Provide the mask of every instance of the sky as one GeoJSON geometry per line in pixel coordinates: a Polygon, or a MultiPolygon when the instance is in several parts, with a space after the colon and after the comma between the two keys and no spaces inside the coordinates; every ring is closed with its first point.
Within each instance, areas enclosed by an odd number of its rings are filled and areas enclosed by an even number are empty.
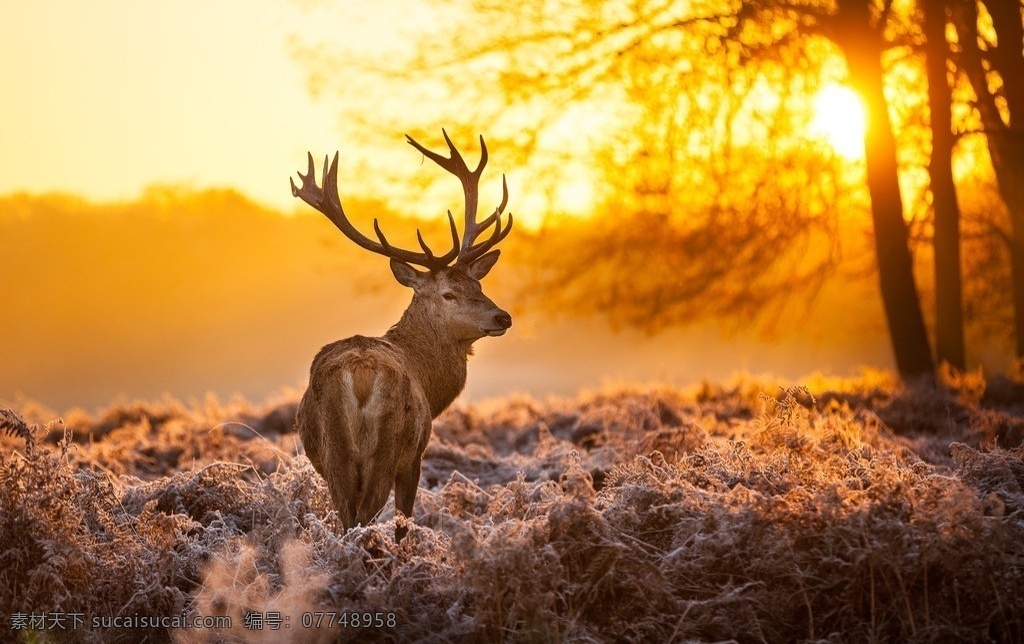
{"type": "MultiPolygon", "coordinates": [[[[307,149],[318,155],[340,149],[353,155],[352,142],[340,140],[339,95],[318,103],[307,89],[305,71],[293,54],[298,44],[328,43],[359,55],[401,50],[417,40],[414,36],[445,20],[441,10],[422,0],[379,0],[373,3],[331,2],[316,0],[177,0],[171,3],[148,0],[35,0],[29,3],[6,0],[0,4],[0,83],[7,99],[0,103],[0,194],[67,192],[96,201],[131,201],[150,185],[169,184],[196,188],[229,187],[284,213],[302,207],[291,195],[287,179],[304,166],[307,149]]],[[[566,209],[591,203],[590,177],[566,177],[558,202],[566,209]]],[[[517,196],[515,206],[520,215],[543,211],[548,203],[522,186],[513,169],[503,167],[517,196]]],[[[410,165],[418,163],[397,132],[385,154],[401,152],[410,165]]],[[[825,123],[826,132],[849,131],[847,118],[841,124],[825,123]]],[[[836,114],[834,109],[819,109],[820,114],[836,114]]]]}
{"type": "MultiPolygon", "coordinates": [[[[263,205],[286,213],[309,209],[290,194],[288,179],[305,166],[307,149],[318,155],[352,147],[340,137],[339,95],[317,103],[306,86],[306,72],[293,54],[298,44],[341,43],[355,56],[412,45],[412,32],[445,24],[437,9],[427,9],[428,0],[385,0],[331,3],[319,0],[162,0],[0,0],[0,81],[5,97],[0,103],[0,194],[60,192],[100,202],[135,201],[150,185],[182,185],[196,189],[232,188],[263,205]]],[[[502,358],[489,364],[479,355],[475,395],[492,395],[510,390],[558,391],[558,382],[578,382],[611,377],[631,379],[708,376],[713,355],[718,356],[726,373],[747,368],[757,370],[784,362],[773,348],[708,340],[698,333],[671,345],[705,348],[704,358],[685,363],[681,354],[660,350],[657,342],[562,327],[523,332],[530,325],[517,322],[517,340],[495,346],[502,358]],[[572,339],[580,342],[540,378],[541,357],[551,353],[541,338],[572,348],[572,339]],[[584,340],[597,338],[604,351],[593,351],[584,340]]],[[[546,212],[541,201],[531,202],[528,188],[494,151],[487,194],[496,195],[502,172],[508,172],[512,204],[519,227],[546,212]]],[[[311,345],[282,358],[282,372],[302,374],[318,343],[334,338],[302,335],[311,345]]],[[[778,349],[802,369],[815,365],[841,368],[858,359],[808,353],[802,362],[790,346],[778,349]]],[[[417,171],[441,174],[410,152],[396,132],[393,146],[417,171]]],[[[566,201],[587,203],[585,179],[567,181],[566,201]]],[[[825,134],[850,129],[847,117],[819,126],[825,134]]],[[[877,364],[889,359],[886,352],[862,360],[877,364]]],[[[179,381],[197,380],[194,372],[181,372],[179,381]]],[[[272,321],[274,332],[288,331],[288,325],[272,321]]],[[[439,213],[436,200],[424,199],[425,206],[439,213]]],[[[835,105],[825,105],[819,112],[836,115],[835,105]]],[[[174,383],[169,376],[157,384],[170,389],[174,383]]],[[[472,160],[478,152],[472,143],[466,154],[472,160]]]]}
{"type": "Polygon", "coordinates": [[[290,212],[297,207],[288,187],[288,177],[304,164],[306,150],[338,149],[337,120],[327,105],[315,104],[306,88],[303,70],[291,55],[293,41],[334,37],[366,42],[389,37],[391,17],[400,0],[373,3],[374,11],[347,8],[345,20],[311,0],[181,0],[156,2],[149,0],[35,0],[0,2],[0,83],[6,95],[0,106],[0,194],[56,192],[73,193],[98,201],[131,200],[152,184],[182,184],[198,188],[233,187],[264,205],[290,212]]]}

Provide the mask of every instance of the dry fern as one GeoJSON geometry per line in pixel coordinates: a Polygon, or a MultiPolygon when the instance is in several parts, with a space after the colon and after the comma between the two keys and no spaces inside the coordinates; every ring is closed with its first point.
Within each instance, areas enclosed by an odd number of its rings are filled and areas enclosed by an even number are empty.
{"type": "MultiPolygon", "coordinates": [[[[78,413],[61,437],[49,431],[33,450],[0,450],[0,611],[13,627],[14,617],[75,612],[91,617],[178,616],[189,620],[231,618],[231,624],[208,622],[209,628],[105,628],[88,622],[75,630],[14,633],[23,641],[278,641],[282,632],[293,641],[1019,641],[1024,639],[1024,453],[1007,443],[1024,422],[1014,398],[976,374],[950,375],[945,389],[904,390],[879,374],[856,380],[813,381],[805,388],[747,381],[725,387],[708,383],[690,393],[669,388],[608,389],[569,400],[516,400],[453,409],[439,419],[425,459],[415,520],[401,545],[393,541],[394,513],[386,510],[375,524],[340,533],[322,481],[304,457],[291,428],[294,399],[259,408],[235,401],[225,408],[211,400],[191,409],[174,402],[113,408],[96,419],[78,413]]],[[[2,414],[4,439],[34,444],[36,431],[11,411],[2,414]]]]}

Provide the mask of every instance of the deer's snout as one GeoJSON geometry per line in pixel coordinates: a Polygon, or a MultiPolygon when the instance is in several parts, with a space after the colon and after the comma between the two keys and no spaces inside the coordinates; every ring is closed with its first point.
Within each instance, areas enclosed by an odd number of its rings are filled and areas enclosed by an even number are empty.
{"type": "Polygon", "coordinates": [[[494,316],[492,321],[493,327],[487,331],[489,336],[499,336],[504,334],[512,325],[512,319],[509,313],[499,310],[494,316]]]}
{"type": "Polygon", "coordinates": [[[507,312],[501,311],[495,315],[494,320],[495,324],[500,327],[504,329],[509,329],[512,325],[512,320],[511,316],[507,312]]]}

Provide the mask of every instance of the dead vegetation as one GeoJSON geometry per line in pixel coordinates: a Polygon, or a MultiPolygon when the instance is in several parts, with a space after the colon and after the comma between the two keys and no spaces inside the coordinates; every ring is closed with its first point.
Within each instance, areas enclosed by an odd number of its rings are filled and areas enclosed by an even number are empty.
{"type": "Polygon", "coordinates": [[[19,641],[281,641],[407,641],[1020,641],[1024,634],[1024,382],[947,373],[944,387],[901,387],[882,373],[851,380],[812,379],[799,388],[749,380],[685,391],[663,387],[606,390],[569,400],[512,399],[452,409],[438,419],[425,458],[415,521],[402,544],[393,543],[394,514],[389,503],[376,523],[341,535],[324,488],[291,432],[295,396],[258,407],[239,401],[118,406],[97,417],[71,412],[58,423],[35,407],[0,414],[0,620],[19,641]],[[233,628],[141,628],[93,626],[93,618],[231,616],[233,628]],[[84,616],[78,628],[22,629],[42,614],[84,616]],[[246,628],[246,612],[263,616],[263,629],[246,628]]]}

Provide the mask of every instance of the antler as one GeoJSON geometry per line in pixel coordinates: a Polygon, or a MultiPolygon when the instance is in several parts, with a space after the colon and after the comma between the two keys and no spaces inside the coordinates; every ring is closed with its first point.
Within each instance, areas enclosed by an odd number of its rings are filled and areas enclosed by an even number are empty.
{"type": "Polygon", "coordinates": [[[438,270],[447,266],[460,255],[459,237],[453,217],[449,211],[449,220],[452,234],[453,246],[449,252],[439,257],[434,255],[417,228],[417,238],[423,252],[416,252],[394,247],[386,239],[379,226],[378,219],[374,219],[373,227],[379,242],[366,237],[353,226],[343,211],[337,187],[337,174],[338,152],[329,166],[325,156],[322,188],[317,186],[312,155],[308,153],[308,169],[305,175],[298,173],[302,185],[298,189],[295,185],[294,180],[290,179],[292,194],[327,216],[344,235],[364,249],[395,259],[425,267],[430,270],[438,270]]]}
{"type": "Polygon", "coordinates": [[[290,180],[292,193],[329,218],[344,235],[364,249],[395,259],[425,267],[433,271],[447,267],[454,260],[457,265],[468,265],[483,255],[509,234],[513,222],[511,213],[503,228],[501,217],[508,200],[507,184],[503,174],[503,194],[501,202],[492,214],[480,222],[476,221],[479,181],[488,159],[488,152],[482,136],[480,137],[481,157],[476,169],[471,172],[445,131],[441,131],[452,155],[446,158],[424,147],[407,135],[408,142],[439,166],[458,177],[463,186],[465,198],[465,219],[463,237],[461,244],[452,213],[448,211],[453,244],[453,249],[441,256],[435,256],[417,229],[417,239],[424,252],[416,252],[394,247],[386,239],[375,217],[373,227],[379,242],[366,237],[353,226],[343,211],[337,187],[338,152],[329,165],[325,156],[322,187],[317,186],[312,155],[308,153],[308,169],[305,175],[298,173],[302,186],[298,187],[290,180]],[[478,243],[478,238],[493,225],[493,231],[489,237],[478,243]]]}
{"type": "MultiPolygon", "coordinates": [[[[445,157],[426,148],[407,135],[407,141],[423,154],[444,169],[458,177],[463,187],[465,199],[465,220],[462,244],[458,252],[456,264],[466,265],[479,258],[509,234],[513,223],[511,212],[508,216],[507,224],[503,228],[501,218],[508,199],[507,183],[503,174],[503,194],[501,202],[492,214],[480,222],[476,221],[479,181],[483,170],[488,160],[488,154],[484,139],[480,136],[481,157],[476,169],[471,171],[443,128],[442,133],[450,151],[450,157],[445,157]],[[491,226],[495,226],[492,235],[477,244],[477,238],[491,226]]],[[[447,214],[452,218],[451,210],[447,214]]]]}

